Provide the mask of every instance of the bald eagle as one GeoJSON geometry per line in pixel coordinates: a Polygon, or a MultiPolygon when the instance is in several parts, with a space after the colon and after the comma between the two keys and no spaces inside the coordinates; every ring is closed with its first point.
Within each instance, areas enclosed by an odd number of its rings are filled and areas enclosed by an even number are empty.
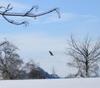
{"type": "Polygon", "coordinates": [[[54,55],[50,50],[49,53],[51,56],[55,56],[54,55]]]}

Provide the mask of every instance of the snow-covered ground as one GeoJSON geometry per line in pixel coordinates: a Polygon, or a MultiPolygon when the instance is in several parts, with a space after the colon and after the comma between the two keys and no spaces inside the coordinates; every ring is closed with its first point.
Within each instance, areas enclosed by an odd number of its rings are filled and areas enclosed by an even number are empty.
{"type": "Polygon", "coordinates": [[[98,78],[93,78],[95,79],[89,78],[91,79],[55,79],[51,80],[53,79],[49,80],[19,80],[15,81],[17,80],[10,81],[6,80],[6,81],[1,80],[0,83],[0,88],[100,88],[100,79],[98,78]]]}

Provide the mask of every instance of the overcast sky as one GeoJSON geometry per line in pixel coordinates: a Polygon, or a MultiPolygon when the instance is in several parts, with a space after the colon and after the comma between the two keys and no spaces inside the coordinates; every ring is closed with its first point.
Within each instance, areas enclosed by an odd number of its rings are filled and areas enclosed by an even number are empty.
{"type": "MultiPolygon", "coordinates": [[[[100,37],[100,10],[99,12],[100,6],[100,0],[0,0],[0,5],[6,5],[9,3],[11,3],[13,5],[14,9],[15,12],[19,12],[23,11],[24,12],[26,11],[34,5],[38,5],[39,7],[38,12],[44,11],[48,11],[50,9],[57,7],[60,9],[61,17],[59,20],[56,13],[49,14],[45,16],[37,18],[35,21],[34,18],[30,19],[25,19],[29,21],[29,25],[27,27],[23,26],[16,26],[6,22],[1,16],[0,21],[0,37],[1,41],[5,39],[5,38],[10,41],[19,48],[19,52],[21,56],[25,61],[33,59],[36,63],[37,63],[44,69],[50,73],[52,72],[52,68],[55,68],[56,73],[60,75],[61,76],[65,76],[69,73],[70,73],[72,69],[69,69],[66,65],[66,64],[69,60],[69,59],[65,54],[66,49],[67,45],[67,40],[70,36],[72,34],[80,38],[82,38],[88,35],[93,38],[95,38],[100,37]],[[50,50],[54,53],[54,57],[50,56],[48,52],[50,50]]],[[[19,20],[19,18],[15,18],[15,17],[11,19],[14,19],[19,20]]],[[[20,19],[21,20],[25,18],[20,19]]]]}

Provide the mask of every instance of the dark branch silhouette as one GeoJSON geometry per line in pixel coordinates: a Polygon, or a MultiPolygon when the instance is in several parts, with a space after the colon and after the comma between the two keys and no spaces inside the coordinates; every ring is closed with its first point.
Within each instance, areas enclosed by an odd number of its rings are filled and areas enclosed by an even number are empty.
{"type": "Polygon", "coordinates": [[[37,14],[32,12],[33,10],[37,11],[35,10],[39,9],[38,6],[32,6],[32,8],[31,8],[27,11],[25,13],[11,12],[13,8],[11,5],[12,4],[9,4],[5,7],[1,6],[0,8],[1,12],[0,10],[0,15],[8,22],[12,24],[19,25],[26,24],[29,22],[25,21],[21,21],[21,22],[7,18],[7,17],[11,17],[9,16],[14,17],[28,17],[36,19],[36,18],[50,13],[55,12],[56,12],[59,18],[60,18],[59,8],[58,10],[58,8],[54,8],[50,10],[43,12],[37,14]]]}

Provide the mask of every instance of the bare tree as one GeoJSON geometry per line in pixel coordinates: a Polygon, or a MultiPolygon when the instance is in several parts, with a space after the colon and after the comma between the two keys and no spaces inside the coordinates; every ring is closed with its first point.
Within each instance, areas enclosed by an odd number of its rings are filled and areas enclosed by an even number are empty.
{"type": "Polygon", "coordinates": [[[72,75],[74,76],[72,77],[96,77],[100,74],[98,72],[99,68],[98,64],[100,61],[100,41],[94,42],[96,41],[92,41],[88,38],[86,38],[83,42],[79,41],[76,41],[71,35],[71,38],[68,45],[69,45],[68,50],[68,54],[73,60],[72,62],[68,63],[68,65],[73,67],[77,68],[77,73],[72,75]]]}
{"type": "Polygon", "coordinates": [[[26,17],[35,18],[36,20],[36,18],[50,13],[55,12],[57,13],[59,18],[60,18],[60,14],[58,10],[60,10],[58,8],[54,8],[50,10],[36,14],[37,13],[33,13],[33,9],[34,10],[36,11],[38,8],[38,6],[32,6],[32,8],[31,8],[25,12],[20,13],[16,12],[10,12],[13,10],[13,6],[12,8],[11,4],[8,4],[6,7],[2,6],[0,6],[0,15],[8,22],[12,24],[18,25],[27,24],[27,21],[23,21],[21,22],[14,20],[12,20],[6,17],[26,17]]]}
{"type": "Polygon", "coordinates": [[[40,68],[32,59],[31,61],[30,61],[26,63],[24,68],[28,74],[28,78],[31,79],[43,79],[40,68]]]}
{"type": "Polygon", "coordinates": [[[16,53],[17,47],[16,47],[8,41],[3,41],[5,42],[0,43],[0,72],[4,80],[5,79],[17,79],[18,78],[19,72],[21,68],[21,66],[23,62],[20,58],[20,56],[16,53]]]}

